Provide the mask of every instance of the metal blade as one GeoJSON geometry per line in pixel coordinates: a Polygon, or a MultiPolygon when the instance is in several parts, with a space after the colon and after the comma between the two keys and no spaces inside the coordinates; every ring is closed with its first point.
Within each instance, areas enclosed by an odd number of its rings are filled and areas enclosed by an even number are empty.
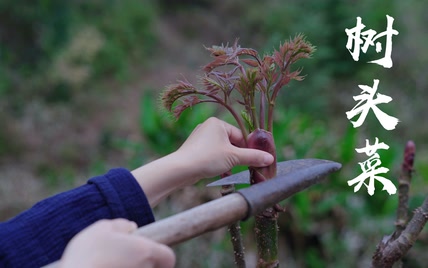
{"type": "Polygon", "coordinates": [[[331,161],[314,159],[315,161],[307,159],[307,160],[299,163],[290,170],[289,168],[284,174],[260,183],[251,186],[238,191],[246,200],[249,206],[247,217],[251,215],[255,215],[262,211],[267,207],[272,206],[296,193],[301,191],[323,180],[327,175],[340,169],[342,164],[331,161]]]}
{"type": "MultiPolygon", "coordinates": [[[[328,160],[318,159],[298,159],[296,160],[290,160],[277,163],[277,176],[282,176],[296,170],[302,170],[309,167],[322,164],[329,163],[336,163],[328,160]]],[[[207,187],[228,185],[245,184],[250,184],[250,175],[248,170],[246,170],[221,179],[213,182],[207,185],[207,187]]]]}

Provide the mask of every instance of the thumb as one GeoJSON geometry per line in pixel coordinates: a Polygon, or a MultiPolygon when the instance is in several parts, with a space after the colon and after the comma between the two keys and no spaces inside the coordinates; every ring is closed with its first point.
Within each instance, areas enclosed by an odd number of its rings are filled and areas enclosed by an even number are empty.
{"type": "Polygon", "coordinates": [[[121,219],[114,219],[110,221],[110,223],[112,230],[121,233],[130,233],[137,229],[137,225],[135,222],[120,218],[121,219]]]}
{"type": "Polygon", "coordinates": [[[169,247],[165,245],[147,239],[145,242],[146,246],[151,250],[152,256],[151,261],[154,263],[150,263],[153,265],[148,265],[148,267],[165,268],[173,268],[175,265],[176,261],[176,257],[174,251],[169,247]]]}
{"type": "Polygon", "coordinates": [[[259,150],[256,149],[242,148],[235,147],[235,155],[238,161],[237,165],[245,165],[257,167],[262,167],[267,166],[273,163],[274,159],[274,157],[269,153],[259,150]]]}

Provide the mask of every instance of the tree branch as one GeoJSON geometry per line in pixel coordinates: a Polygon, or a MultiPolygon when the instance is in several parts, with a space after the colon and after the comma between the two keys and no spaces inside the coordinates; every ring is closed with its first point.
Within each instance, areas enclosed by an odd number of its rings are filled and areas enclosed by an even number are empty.
{"type": "Polygon", "coordinates": [[[428,219],[428,196],[424,201],[422,205],[415,210],[411,221],[407,223],[408,217],[408,210],[409,188],[413,171],[414,171],[413,166],[415,154],[415,145],[413,141],[408,141],[405,147],[403,161],[401,168],[401,173],[398,179],[399,185],[399,200],[397,210],[396,230],[392,235],[384,236],[382,240],[377,246],[375,253],[372,260],[372,267],[381,267],[385,268],[392,267],[394,263],[401,260],[407,253],[410,248],[412,247],[426,223],[428,219]]]}
{"type": "MultiPolygon", "coordinates": [[[[246,267],[245,258],[245,254],[242,239],[240,223],[239,221],[228,226],[228,230],[231,236],[231,242],[233,247],[235,263],[237,268],[244,268],[246,267]]],[[[224,196],[235,192],[235,188],[234,185],[223,185],[221,191],[222,196],[224,196]]],[[[231,171],[229,171],[221,175],[222,178],[228,176],[232,174],[231,171]]]]}
{"type": "Polygon", "coordinates": [[[405,228],[408,220],[408,211],[409,189],[410,185],[413,171],[413,166],[415,154],[415,145],[413,141],[408,141],[405,147],[403,161],[401,168],[401,173],[398,179],[399,186],[398,193],[398,198],[399,196],[397,211],[396,226],[396,230],[394,240],[398,237],[405,228]]]}
{"type": "Polygon", "coordinates": [[[392,265],[406,255],[409,249],[412,247],[426,223],[428,219],[428,198],[426,198],[421,206],[416,209],[412,219],[398,237],[398,238],[394,240],[391,238],[395,235],[389,236],[385,236],[379,244],[373,257],[372,267],[380,267],[385,268],[392,267],[392,265]]]}

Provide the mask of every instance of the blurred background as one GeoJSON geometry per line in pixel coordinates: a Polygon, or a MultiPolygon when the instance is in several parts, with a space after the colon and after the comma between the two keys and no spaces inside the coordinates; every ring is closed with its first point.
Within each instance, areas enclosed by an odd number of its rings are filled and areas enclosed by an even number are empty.
{"type": "MultiPolygon", "coordinates": [[[[361,173],[358,163],[367,160],[367,155],[355,153],[355,148],[364,147],[367,138],[372,144],[376,136],[391,147],[379,152],[383,166],[391,170],[384,176],[397,184],[405,143],[410,139],[416,142],[415,174],[411,186],[410,211],[419,206],[428,194],[427,104],[428,89],[427,15],[428,2],[414,0],[405,1],[273,0],[197,1],[149,0],[52,0],[22,1],[0,0],[0,221],[5,220],[30,207],[36,202],[55,193],[83,184],[89,178],[119,166],[132,169],[177,149],[197,124],[214,115],[231,122],[230,116],[212,105],[202,105],[184,113],[180,120],[175,121],[160,108],[159,95],[165,86],[184,76],[194,82],[201,67],[209,61],[209,54],[203,47],[231,43],[238,37],[242,47],[251,47],[261,52],[271,52],[282,42],[302,32],[317,49],[312,59],[299,62],[307,76],[303,82],[294,82],[284,89],[277,105],[274,131],[279,160],[302,158],[321,158],[334,160],[343,164],[343,169],[323,184],[314,187],[284,202],[288,211],[280,216],[280,256],[283,267],[367,267],[378,242],[394,230],[397,195],[389,196],[378,183],[374,196],[369,196],[365,188],[356,193],[346,183],[361,173]],[[386,14],[395,18],[393,26],[400,34],[393,37],[393,68],[389,69],[366,62],[382,57],[372,47],[355,62],[345,47],[347,39],[344,29],[355,27],[357,15],[367,27],[380,32],[386,30],[386,14]],[[393,101],[378,107],[401,120],[394,131],[385,131],[371,111],[361,127],[354,129],[345,114],[356,104],[352,97],[361,94],[358,85],[373,85],[373,79],[380,79],[378,92],[392,97],[393,101]]],[[[174,247],[180,267],[233,267],[233,254],[226,228],[174,247]]],[[[155,209],[157,219],[171,215],[220,196],[219,189],[205,189],[205,184],[217,178],[212,178],[176,193],[155,209]]],[[[427,260],[428,235],[424,230],[404,261],[405,267],[423,267],[427,260]]],[[[249,267],[254,266],[255,248],[251,220],[242,224],[249,267]]]]}

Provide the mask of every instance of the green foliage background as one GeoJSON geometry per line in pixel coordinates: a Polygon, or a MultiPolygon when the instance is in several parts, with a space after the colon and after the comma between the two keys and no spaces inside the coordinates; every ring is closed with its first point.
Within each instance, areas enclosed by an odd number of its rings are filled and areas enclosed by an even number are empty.
{"type": "MultiPolygon", "coordinates": [[[[159,108],[158,96],[163,87],[184,75],[191,80],[200,73],[199,68],[209,60],[203,46],[231,43],[239,36],[241,45],[268,52],[296,33],[302,33],[318,48],[312,59],[302,62],[306,79],[284,88],[277,108],[274,132],[280,160],[300,158],[321,158],[334,160],[344,164],[341,172],[330,177],[327,183],[315,187],[288,200],[285,204],[288,210],[280,219],[282,261],[292,267],[366,267],[381,236],[393,232],[397,199],[378,188],[373,197],[363,190],[355,194],[346,182],[361,173],[357,164],[366,158],[356,153],[355,148],[363,147],[367,138],[373,143],[375,136],[389,145],[391,149],[380,153],[383,166],[390,168],[387,177],[395,182],[399,173],[403,149],[407,140],[413,139],[417,145],[416,171],[412,185],[410,204],[411,210],[419,206],[428,193],[425,179],[428,175],[426,105],[428,80],[426,75],[428,55],[425,48],[428,37],[425,29],[427,4],[422,1],[348,1],[330,0],[204,1],[95,0],[83,1],[49,0],[27,1],[1,0],[0,5],[0,158],[0,219],[7,219],[43,197],[83,183],[86,178],[102,173],[115,166],[124,166],[131,169],[178,148],[195,126],[213,114],[232,123],[230,115],[209,105],[194,108],[176,122],[159,108]],[[393,39],[393,68],[387,69],[366,62],[379,57],[372,49],[357,62],[353,61],[345,46],[347,38],[344,29],[354,26],[359,15],[366,26],[380,32],[386,28],[386,13],[394,18],[394,28],[400,32],[393,39]],[[358,85],[372,85],[374,79],[380,79],[378,92],[392,97],[393,101],[380,108],[401,120],[395,131],[385,131],[371,113],[362,127],[354,130],[344,114],[356,104],[352,98],[360,93],[358,85]],[[25,191],[17,199],[15,189],[25,191]]],[[[175,248],[179,267],[229,267],[232,262],[232,253],[225,232],[200,237],[175,248]]],[[[174,195],[155,210],[159,218],[219,196],[215,189],[204,189],[205,181],[196,187],[174,195]],[[188,204],[189,195],[198,197],[188,204]]],[[[422,267],[426,260],[427,237],[425,230],[405,261],[406,267],[422,267]]],[[[251,221],[243,224],[250,259],[253,248],[251,221]]]]}

